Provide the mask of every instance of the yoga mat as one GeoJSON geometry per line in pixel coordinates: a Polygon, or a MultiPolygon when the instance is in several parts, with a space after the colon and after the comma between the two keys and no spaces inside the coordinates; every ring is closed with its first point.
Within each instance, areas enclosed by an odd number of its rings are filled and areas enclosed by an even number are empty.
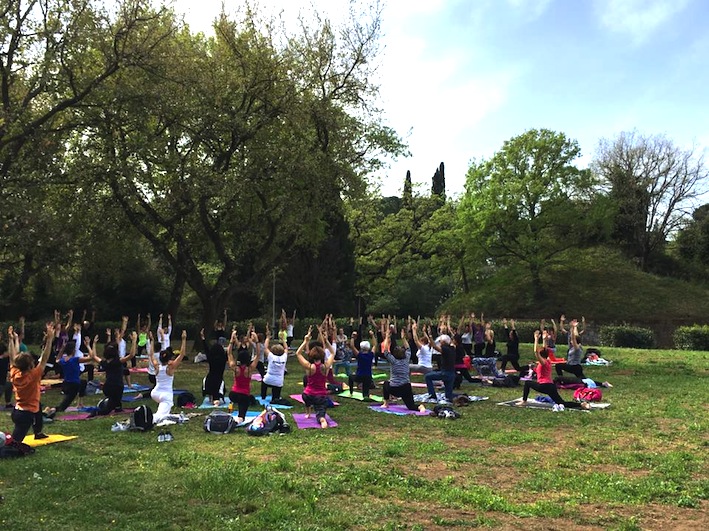
{"type": "Polygon", "coordinates": [[[423,412],[416,410],[413,411],[402,405],[391,405],[391,403],[387,409],[382,406],[369,406],[369,409],[376,412],[383,413],[391,414],[401,416],[411,415],[418,416],[429,416],[431,412],[430,410],[426,410],[423,412]]]}
{"type": "Polygon", "coordinates": [[[103,417],[119,415],[124,414],[130,414],[135,408],[125,408],[119,412],[114,411],[107,415],[98,415],[90,418],[89,413],[82,413],[70,415],[65,415],[61,417],[56,417],[55,420],[67,421],[84,420],[89,420],[93,418],[99,418],[103,417]]]}
{"type": "MultiPolygon", "coordinates": [[[[519,399],[497,403],[497,405],[524,408],[552,410],[554,403],[540,402],[531,399],[523,406],[516,406],[516,401],[521,400],[521,396],[519,399]]],[[[610,407],[611,403],[589,402],[591,406],[591,409],[605,409],[610,407]]],[[[580,409],[567,409],[564,411],[585,411],[580,409]]]]}
{"type": "Polygon", "coordinates": [[[268,395],[264,400],[260,396],[256,396],[256,400],[260,405],[265,406],[270,406],[275,409],[291,409],[294,407],[290,405],[271,404],[272,396],[268,395]]]}
{"type": "Polygon", "coordinates": [[[413,388],[425,388],[428,386],[424,383],[420,382],[411,382],[412,389],[413,388]]]}
{"type": "MultiPolygon", "coordinates": [[[[243,422],[237,425],[237,427],[241,427],[249,425],[261,412],[247,411],[243,422]]],[[[235,411],[230,414],[236,419],[238,416],[238,412],[235,411]]]]}
{"type": "Polygon", "coordinates": [[[148,368],[144,367],[133,367],[129,369],[130,373],[148,373],[148,368]]]}
{"type": "MultiPolygon", "coordinates": [[[[470,402],[474,402],[488,400],[489,397],[485,396],[469,395],[454,395],[454,399],[457,396],[466,396],[470,402]]],[[[429,401],[429,396],[427,392],[422,394],[418,394],[413,397],[415,402],[425,403],[429,401]]],[[[437,401],[445,400],[445,393],[437,393],[436,398],[437,401]]]]}
{"type": "Polygon", "coordinates": [[[78,438],[78,436],[68,436],[57,434],[51,434],[46,438],[37,440],[34,438],[34,434],[30,435],[26,435],[22,442],[32,447],[36,447],[70,440],[78,438]]]}
{"type": "MultiPolygon", "coordinates": [[[[304,405],[304,401],[301,394],[293,394],[288,396],[290,397],[290,398],[304,405]]],[[[340,404],[330,399],[333,405],[332,407],[339,406],[340,404]]]]}
{"type": "Polygon", "coordinates": [[[383,398],[379,396],[369,394],[369,400],[365,400],[365,399],[362,393],[358,391],[354,391],[351,395],[349,391],[338,394],[338,396],[363,401],[383,402],[383,398]]]}
{"type": "MultiPolygon", "coordinates": [[[[299,429],[321,428],[320,424],[313,413],[309,418],[305,418],[305,414],[293,414],[293,418],[295,423],[299,429]]],[[[334,420],[329,417],[327,414],[325,417],[329,428],[337,427],[338,425],[334,420]]]]}
{"type": "MultiPolygon", "coordinates": [[[[385,380],[389,377],[389,375],[385,373],[379,373],[371,375],[374,381],[385,380]]],[[[345,374],[340,373],[340,374],[335,375],[335,378],[343,379],[344,380],[349,380],[349,375],[345,374]]]]}
{"type": "Polygon", "coordinates": [[[131,387],[125,386],[123,392],[126,393],[131,393],[142,392],[150,390],[151,388],[152,387],[138,384],[134,384],[131,387]]]}
{"type": "Polygon", "coordinates": [[[229,398],[225,397],[222,402],[219,406],[214,406],[212,402],[208,396],[204,397],[203,401],[198,407],[198,409],[227,409],[231,402],[229,398]]]}
{"type": "Polygon", "coordinates": [[[262,381],[262,377],[260,374],[256,373],[251,375],[251,380],[260,382],[262,381]]]}
{"type": "Polygon", "coordinates": [[[58,386],[62,384],[63,383],[63,379],[43,379],[39,382],[41,386],[49,387],[58,386]]]}

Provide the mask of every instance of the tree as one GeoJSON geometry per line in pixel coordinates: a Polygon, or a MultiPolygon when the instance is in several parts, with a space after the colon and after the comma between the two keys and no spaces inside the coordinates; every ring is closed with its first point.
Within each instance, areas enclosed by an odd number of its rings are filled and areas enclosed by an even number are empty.
{"type": "Polygon", "coordinates": [[[709,264],[709,204],[705,204],[696,209],[692,214],[692,219],[689,221],[679,230],[675,241],[677,253],[682,263],[692,274],[697,280],[706,281],[707,264],[709,264]]]}
{"type": "Polygon", "coordinates": [[[542,129],[529,131],[505,142],[502,148],[490,160],[472,164],[467,174],[466,189],[458,210],[461,222],[470,245],[479,246],[486,254],[486,264],[502,267],[508,264],[524,264],[529,272],[533,288],[533,296],[540,300],[545,296],[540,274],[542,269],[551,264],[564,250],[583,244],[587,229],[594,222],[586,215],[590,212],[593,193],[593,182],[589,171],[579,169],[571,163],[580,156],[580,149],[576,141],[570,140],[562,133],[542,129]]]}
{"type": "Polygon", "coordinates": [[[3,298],[15,309],[24,308],[26,289],[35,275],[46,271],[56,261],[56,252],[68,243],[67,215],[58,199],[63,195],[62,185],[77,195],[84,186],[65,170],[64,159],[68,140],[74,130],[82,127],[84,117],[80,110],[90,97],[123,70],[142,67],[154,48],[168,36],[161,21],[170,15],[164,10],[153,11],[148,0],[127,0],[119,3],[112,12],[102,8],[103,2],[88,0],[4,0],[0,5],[0,181],[0,228],[0,275],[3,281],[3,298]]]}
{"type": "Polygon", "coordinates": [[[647,271],[650,265],[652,255],[662,250],[671,234],[682,226],[696,198],[705,190],[708,173],[701,155],[697,154],[695,149],[682,150],[664,136],[645,136],[633,132],[620,134],[615,140],[601,140],[591,168],[610,190],[609,194],[615,206],[613,237],[638,262],[642,270],[647,271]]]}
{"type": "Polygon", "coordinates": [[[253,299],[272,277],[273,269],[285,265],[295,250],[315,247],[327,234],[328,213],[339,210],[343,195],[359,193],[364,187],[364,176],[379,164],[377,156],[381,151],[395,152],[402,148],[392,131],[380,124],[378,115],[367,111],[367,102],[374,88],[366,77],[379,29],[377,12],[368,25],[356,23],[339,34],[325,20],[313,30],[303,26],[301,35],[278,37],[273,26],[263,26],[251,10],[238,23],[223,16],[215,23],[216,38],[206,40],[181,29],[156,51],[156,61],[141,72],[115,78],[115,84],[92,100],[87,128],[75,137],[71,168],[89,181],[105,184],[100,191],[118,202],[127,219],[149,243],[173,274],[180,275],[201,301],[205,326],[212,323],[224,307],[236,308],[242,299],[253,299]]]}

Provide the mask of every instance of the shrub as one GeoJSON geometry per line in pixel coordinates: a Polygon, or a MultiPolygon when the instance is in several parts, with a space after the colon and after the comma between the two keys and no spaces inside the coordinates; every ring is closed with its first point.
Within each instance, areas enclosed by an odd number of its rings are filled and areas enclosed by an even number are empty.
{"type": "Polygon", "coordinates": [[[602,326],[599,335],[599,341],[601,345],[613,347],[648,348],[653,348],[655,345],[655,338],[653,330],[650,329],[625,325],[602,326]]]}
{"type": "Polygon", "coordinates": [[[676,329],[673,335],[673,341],[675,349],[682,350],[688,350],[709,351],[709,325],[695,325],[691,326],[683,326],[676,329]]]}

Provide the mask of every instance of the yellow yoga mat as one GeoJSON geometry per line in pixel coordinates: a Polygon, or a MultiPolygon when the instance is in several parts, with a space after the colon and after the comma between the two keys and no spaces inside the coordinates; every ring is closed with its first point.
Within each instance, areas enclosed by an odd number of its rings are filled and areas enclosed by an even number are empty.
{"type": "Polygon", "coordinates": [[[57,434],[50,434],[47,438],[35,440],[34,435],[28,435],[24,438],[23,442],[28,445],[32,447],[36,447],[50,444],[60,442],[66,441],[78,438],[78,436],[68,436],[57,434]]]}

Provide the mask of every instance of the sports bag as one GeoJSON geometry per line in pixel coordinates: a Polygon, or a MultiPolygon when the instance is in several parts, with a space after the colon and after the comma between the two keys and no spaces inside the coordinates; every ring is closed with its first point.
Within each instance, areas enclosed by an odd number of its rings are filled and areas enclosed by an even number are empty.
{"type": "Polygon", "coordinates": [[[148,405],[141,405],[131,413],[130,424],[130,431],[150,431],[153,427],[153,411],[148,405]]]}
{"type": "Polygon", "coordinates": [[[221,411],[212,411],[206,418],[204,422],[204,430],[209,433],[221,434],[225,434],[229,433],[235,429],[237,425],[236,420],[231,414],[221,411]]]}
{"type": "Polygon", "coordinates": [[[269,435],[273,433],[290,433],[290,427],[286,421],[284,416],[281,412],[269,407],[251,423],[247,429],[247,433],[250,435],[257,436],[269,435]]]}
{"type": "Polygon", "coordinates": [[[580,388],[575,391],[574,396],[574,400],[581,402],[597,402],[602,400],[602,391],[598,388],[580,388]]]}

